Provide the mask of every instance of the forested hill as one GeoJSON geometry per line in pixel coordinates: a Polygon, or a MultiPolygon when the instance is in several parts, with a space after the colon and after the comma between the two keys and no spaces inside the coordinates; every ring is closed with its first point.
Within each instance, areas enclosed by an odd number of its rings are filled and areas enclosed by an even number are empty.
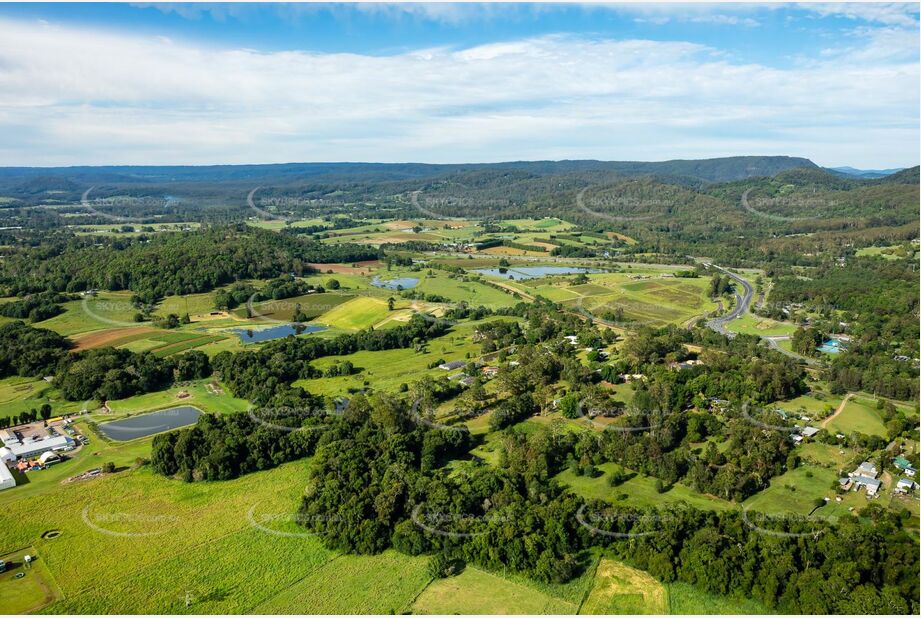
{"type": "Polygon", "coordinates": [[[549,175],[586,172],[611,172],[627,175],[654,175],[680,177],[706,182],[721,182],[759,176],[772,176],[784,170],[801,167],[819,167],[808,159],[784,156],[739,156],[696,160],[673,160],[660,162],[575,160],[553,161],[526,161],[480,164],[360,163],[302,163],[251,165],[183,166],[118,166],[41,168],[15,167],[0,168],[0,190],[13,193],[33,191],[43,183],[59,188],[70,183],[78,183],[87,186],[100,183],[136,184],[145,183],[252,181],[290,181],[295,179],[373,181],[418,179],[479,170],[517,170],[537,175],[549,175]]]}
{"type": "Polygon", "coordinates": [[[379,249],[352,244],[327,245],[291,236],[239,225],[235,226],[217,226],[200,231],[138,237],[130,240],[81,237],[53,241],[40,247],[15,250],[5,257],[0,268],[0,287],[5,295],[47,291],[74,292],[93,289],[130,290],[142,298],[151,300],[172,294],[186,294],[208,291],[225,284],[244,279],[270,278],[289,273],[300,275],[314,271],[308,263],[348,262],[379,258],[379,249]]]}

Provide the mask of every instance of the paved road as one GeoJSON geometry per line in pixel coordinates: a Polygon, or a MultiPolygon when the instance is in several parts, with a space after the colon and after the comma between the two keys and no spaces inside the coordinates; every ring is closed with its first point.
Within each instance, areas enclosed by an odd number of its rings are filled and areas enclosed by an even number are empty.
{"type": "Polygon", "coordinates": [[[729,314],[712,319],[707,322],[707,326],[719,333],[731,338],[737,335],[725,329],[729,322],[739,317],[748,311],[753,295],[754,290],[750,283],[742,277],[714,264],[713,266],[727,275],[743,287],[743,295],[736,294],[736,303],[734,308],[729,314]]]}
{"type": "MultiPolygon", "coordinates": [[[[749,282],[740,276],[716,265],[711,265],[727,275],[743,287],[743,295],[736,294],[736,304],[734,309],[728,314],[709,320],[706,325],[713,330],[728,337],[733,338],[736,334],[726,329],[726,325],[733,320],[741,316],[748,311],[753,297],[753,288],[749,282]]],[[[786,336],[761,336],[762,340],[766,342],[771,348],[791,358],[810,365],[816,365],[818,361],[785,349],[779,346],[777,342],[791,338],[786,336]]]]}

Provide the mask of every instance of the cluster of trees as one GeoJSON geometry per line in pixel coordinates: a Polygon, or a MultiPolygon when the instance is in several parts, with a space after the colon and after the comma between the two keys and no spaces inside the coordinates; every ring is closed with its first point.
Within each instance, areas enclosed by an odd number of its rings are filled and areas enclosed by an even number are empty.
{"type": "Polygon", "coordinates": [[[39,419],[48,420],[52,415],[53,412],[51,404],[45,403],[38,409],[32,407],[29,411],[23,410],[17,416],[0,417],[0,428],[5,428],[19,424],[23,424],[33,422],[39,419]]]}
{"type": "Polygon", "coordinates": [[[72,295],[63,294],[52,292],[31,294],[17,300],[0,304],[0,315],[6,317],[27,320],[33,323],[42,321],[58,315],[64,311],[60,304],[75,299],[72,295]]]}
{"type": "Polygon", "coordinates": [[[84,351],[66,356],[58,366],[55,384],[66,399],[74,401],[85,400],[92,398],[101,400],[120,399],[139,394],[161,390],[175,381],[185,381],[208,377],[212,373],[210,361],[203,352],[193,350],[177,356],[161,358],[148,351],[137,353],[129,350],[107,347],[84,351]]]}
{"type": "Polygon", "coordinates": [[[0,378],[15,375],[26,377],[41,377],[54,375],[60,361],[66,356],[71,344],[66,338],[51,330],[30,327],[21,321],[15,321],[0,326],[0,378]]]}
{"type": "Polygon", "coordinates": [[[151,462],[158,472],[192,481],[225,479],[313,454],[307,489],[295,519],[320,537],[328,547],[352,553],[376,553],[392,547],[409,555],[434,554],[437,572],[444,574],[452,562],[467,562],[491,569],[507,568],[545,582],[567,582],[587,566],[585,550],[599,546],[665,582],[682,581],[712,594],[749,596],[782,613],[906,613],[918,611],[918,548],[896,515],[869,507],[864,515],[870,522],[846,515],[836,524],[791,518],[760,518],[757,513],[702,511],[683,506],[664,509],[639,509],[583,500],[554,483],[553,476],[572,460],[583,461],[598,445],[555,426],[526,433],[511,428],[500,433],[500,465],[460,464],[450,474],[442,465],[467,453],[473,443],[465,427],[438,429],[414,422],[410,406],[392,396],[355,396],[341,415],[285,418],[303,431],[283,431],[243,413],[221,417],[203,416],[195,427],[155,438],[151,462]],[[764,531],[795,535],[795,543],[771,534],[764,531]]]}

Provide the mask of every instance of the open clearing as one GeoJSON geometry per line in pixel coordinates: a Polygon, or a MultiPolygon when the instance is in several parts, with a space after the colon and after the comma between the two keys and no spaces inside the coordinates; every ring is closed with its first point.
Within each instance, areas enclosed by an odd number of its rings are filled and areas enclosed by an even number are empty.
{"type": "Polygon", "coordinates": [[[577,608],[575,604],[551,596],[533,588],[510,581],[468,565],[460,575],[433,581],[416,600],[412,607],[412,612],[419,614],[574,614],[577,608]]]}
{"type": "Polygon", "coordinates": [[[853,432],[858,432],[870,435],[887,436],[887,429],[875,407],[875,403],[866,398],[860,397],[854,397],[847,402],[842,412],[828,423],[827,429],[832,432],[839,432],[847,435],[853,432]]]}
{"type": "Polygon", "coordinates": [[[335,307],[318,317],[316,322],[348,330],[360,330],[373,326],[388,317],[390,312],[386,300],[377,298],[363,296],[354,298],[335,307]]]}
{"type": "Polygon", "coordinates": [[[0,556],[0,561],[6,562],[6,570],[0,574],[0,591],[2,591],[0,613],[7,614],[25,614],[41,609],[62,595],[50,574],[42,556],[38,555],[33,546],[27,546],[0,556]],[[33,558],[27,567],[23,559],[27,554],[33,558]],[[16,577],[21,572],[23,577],[16,577]]]}
{"type": "Polygon", "coordinates": [[[604,558],[598,563],[594,586],[580,609],[580,613],[600,615],[611,614],[663,614],[668,612],[667,594],[663,585],[648,574],[615,561],[604,558]]]}

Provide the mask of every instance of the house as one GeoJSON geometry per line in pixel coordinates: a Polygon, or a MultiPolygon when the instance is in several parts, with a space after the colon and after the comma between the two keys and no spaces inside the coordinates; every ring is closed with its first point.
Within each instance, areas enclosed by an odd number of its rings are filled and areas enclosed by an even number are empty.
{"type": "Polygon", "coordinates": [[[475,377],[471,377],[467,376],[469,377],[465,377],[460,380],[460,384],[465,385],[463,386],[468,386],[472,385],[475,381],[475,377]]]}
{"type": "Polygon", "coordinates": [[[695,359],[679,362],[671,362],[667,364],[670,369],[678,370],[689,369],[695,366],[703,364],[702,362],[695,359]]]}
{"type": "Polygon", "coordinates": [[[910,463],[905,457],[897,456],[892,461],[893,465],[898,469],[903,471],[912,467],[910,463]]]}
{"type": "Polygon", "coordinates": [[[841,488],[846,491],[850,489],[852,485],[853,481],[850,477],[843,477],[839,479],[839,484],[841,488]]]}
{"type": "Polygon", "coordinates": [[[866,488],[867,497],[872,497],[876,495],[880,488],[881,484],[879,480],[865,476],[857,476],[854,480],[854,487],[855,491],[859,490],[862,486],[866,488]]]}
{"type": "Polygon", "coordinates": [[[570,344],[574,346],[578,345],[577,343],[577,339],[578,339],[576,335],[568,335],[563,337],[563,339],[567,340],[570,344]]]}
{"type": "Polygon", "coordinates": [[[439,369],[446,370],[444,371],[449,371],[457,369],[464,367],[466,363],[463,361],[459,360],[457,361],[453,361],[445,363],[439,365],[439,369]]]}
{"type": "Polygon", "coordinates": [[[481,372],[485,377],[491,377],[495,376],[498,372],[500,368],[493,366],[486,366],[481,368],[481,372]]]}
{"type": "Polygon", "coordinates": [[[822,431],[818,428],[810,426],[806,426],[801,430],[801,434],[805,437],[811,437],[822,431]]]}
{"type": "Polygon", "coordinates": [[[913,490],[914,486],[914,482],[908,479],[903,478],[898,481],[896,488],[896,492],[903,493],[908,493],[913,490]]]}
{"type": "Polygon", "coordinates": [[[878,471],[875,465],[869,462],[864,462],[859,465],[855,471],[849,474],[852,478],[863,477],[874,479],[878,476],[878,471]]]}
{"type": "Polygon", "coordinates": [[[0,463],[0,490],[9,489],[16,486],[16,481],[11,472],[5,463],[0,463]]]}

